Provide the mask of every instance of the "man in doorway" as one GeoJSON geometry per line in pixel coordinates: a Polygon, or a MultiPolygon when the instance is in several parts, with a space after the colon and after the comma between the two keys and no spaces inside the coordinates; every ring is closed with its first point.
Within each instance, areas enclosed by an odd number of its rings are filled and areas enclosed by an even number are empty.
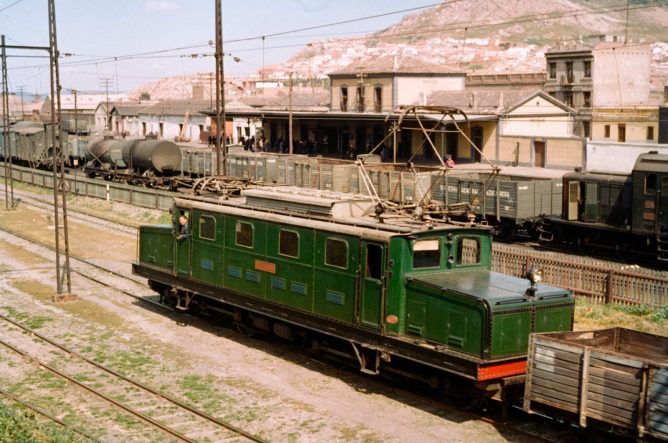
{"type": "Polygon", "coordinates": [[[179,227],[180,225],[179,234],[176,239],[179,240],[187,239],[189,235],[188,228],[188,220],[186,216],[184,215],[180,215],[179,220],[179,227]]]}

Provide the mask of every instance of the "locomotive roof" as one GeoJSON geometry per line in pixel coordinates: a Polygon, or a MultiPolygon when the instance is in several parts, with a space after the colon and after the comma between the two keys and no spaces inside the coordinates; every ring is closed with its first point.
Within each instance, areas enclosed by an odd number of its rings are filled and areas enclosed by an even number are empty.
{"type": "MultiPolygon", "coordinates": [[[[474,225],[457,225],[438,220],[419,220],[399,214],[387,213],[379,218],[375,216],[375,203],[368,195],[350,194],[291,187],[269,188],[242,190],[242,196],[222,201],[203,198],[175,198],[176,206],[188,209],[196,209],[264,220],[291,225],[307,226],[323,230],[381,240],[387,240],[390,236],[405,235],[429,230],[452,229],[472,229],[474,225]]],[[[476,229],[488,230],[478,226],[476,229]]]]}
{"type": "Polygon", "coordinates": [[[593,183],[609,183],[624,184],[631,181],[629,175],[617,174],[594,172],[573,172],[564,175],[565,179],[570,181],[577,180],[593,183]]]}
{"type": "Polygon", "coordinates": [[[659,154],[656,150],[651,152],[639,155],[634,166],[633,171],[646,172],[668,172],[668,154],[659,154]]]}

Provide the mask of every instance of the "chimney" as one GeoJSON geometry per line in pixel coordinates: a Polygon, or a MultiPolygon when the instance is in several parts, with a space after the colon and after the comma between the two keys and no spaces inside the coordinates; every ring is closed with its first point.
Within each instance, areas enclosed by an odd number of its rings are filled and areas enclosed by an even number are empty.
{"type": "Polygon", "coordinates": [[[471,102],[470,107],[475,108],[477,103],[477,92],[473,92],[471,96],[471,102]]]}
{"type": "Polygon", "coordinates": [[[498,95],[498,107],[500,108],[504,108],[504,95],[502,91],[500,91],[498,95]]]}

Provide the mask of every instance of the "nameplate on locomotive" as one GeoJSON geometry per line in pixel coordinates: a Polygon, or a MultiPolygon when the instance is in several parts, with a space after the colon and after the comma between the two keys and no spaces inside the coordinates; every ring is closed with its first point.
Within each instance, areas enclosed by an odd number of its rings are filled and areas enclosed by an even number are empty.
{"type": "Polygon", "coordinates": [[[268,262],[260,260],[255,260],[255,269],[257,270],[266,272],[274,274],[276,273],[276,265],[273,263],[268,262]]]}

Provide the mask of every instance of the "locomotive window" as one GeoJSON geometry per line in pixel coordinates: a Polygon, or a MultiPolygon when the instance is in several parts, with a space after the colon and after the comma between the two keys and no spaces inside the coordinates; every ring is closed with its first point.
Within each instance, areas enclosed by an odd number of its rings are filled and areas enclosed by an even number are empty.
{"type": "Polygon", "coordinates": [[[215,240],[216,226],[216,222],[215,218],[210,216],[202,215],[199,222],[199,239],[215,240]]]}
{"type": "Polygon", "coordinates": [[[657,186],[657,175],[655,174],[647,174],[645,178],[645,194],[656,194],[657,186]]]}
{"type": "Polygon", "coordinates": [[[376,244],[366,244],[366,268],[365,277],[379,280],[382,276],[382,258],[383,254],[382,247],[376,244]]]}
{"type": "Polygon", "coordinates": [[[476,237],[463,237],[458,239],[457,256],[457,264],[465,265],[476,264],[480,262],[480,239],[476,237]]]}
{"type": "Polygon", "coordinates": [[[325,264],[331,266],[347,269],[348,247],[347,242],[338,239],[328,238],[325,244],[325,264]]]}
{"type": "Polygon", "coordinates": [[[439,239],[418,240],[413,246],[413,268],[419,268],[440,267],[440,258],[441,254],[440,249],[440,243],[439,239]]]}
{"type": "Polygon", "coordinates": [[[236,245],[252,248],[253,246],[253,225],[249,223],[237,222],[236,225],[236,245]]]}
{"type": "Polygon", "coordinates": [[[299,256],[299,237],[297,233],[293,231],[281,230],[279,234],[279,254],[296,258],[299,256]]]}

